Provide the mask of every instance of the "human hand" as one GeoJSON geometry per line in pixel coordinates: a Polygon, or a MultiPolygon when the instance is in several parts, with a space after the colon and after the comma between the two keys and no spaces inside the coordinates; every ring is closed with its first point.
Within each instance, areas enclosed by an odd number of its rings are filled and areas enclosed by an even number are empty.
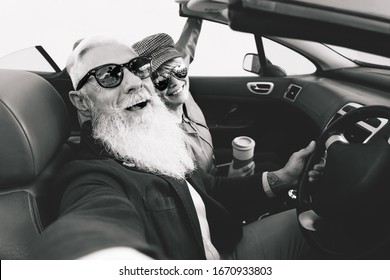
{"type": "Polygon", "coordinates": [[[254,174],[255,164],[253,161],[242,167],[238,169],[234,169],[233,166],[233,161],[229,164],[228,177],[243,177],[247,176],[252,175],[254,174]]]}
{"type": "Polygon", "coordinates": [[[300,150],[292,154],[287,163],[282,169],[272,172],[268,172],[267,179],[272,191],[276,194],[285,189],[296,185],[304,167],[306,158],[314,151],[315,147],[315,142],[311,141],[307,147],[300,150]]]}
{"type": "Polygon", "coordinates": [[[325,168],[326,160],[323,156],[321,159],[320,163],[314,165],[313,169],[308,172],[308,178],[309,182],[314,182],[318,180],[320,176],[322,176],[323,173],[325,168]]]}

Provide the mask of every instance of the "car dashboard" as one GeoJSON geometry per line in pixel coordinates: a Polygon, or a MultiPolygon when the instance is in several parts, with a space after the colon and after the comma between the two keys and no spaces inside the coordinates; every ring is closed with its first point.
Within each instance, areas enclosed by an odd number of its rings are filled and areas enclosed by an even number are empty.
{"type": "MultiPolygon", "coordinates": [[[[336,73],[314,76],[303,76],[292,78],[289,82],[285,91],[277,97],[304,112],[309,118],[313,120],[321,130],[325,129],[327,126],[341,116],[359,107],[370,105],[381,105],[390,106],[390,71],[386,70],[381,70],[374,74],[372,69],[364,69],[357,68],[349,70],[344,69],[345,75],[349,79],[341,78],[336,73]],[[362,75],[366,70],[367,76],[362,75]]],[[[381,118],[363,120],[356,124],[346,136],[348,141],[365,143],[371,138],[387,124],[388,120],[381,118]]]]}

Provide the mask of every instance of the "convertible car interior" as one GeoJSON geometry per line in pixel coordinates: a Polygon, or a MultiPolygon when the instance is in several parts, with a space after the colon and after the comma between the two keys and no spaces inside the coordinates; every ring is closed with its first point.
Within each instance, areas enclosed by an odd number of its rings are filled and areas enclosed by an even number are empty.
{"type": "MultiPolygon", "coordinates": [[[[202,110],[212,135],[218,165],[231,161],[231,140],[238,135],[248,135],[256,141],[256,161],[277,159],[282,166],[294,151],[306,146],[310,140],[317,140],[316,150],[306,164],[305,172],[296,188],[291,190],[289,200],[282,207],[296,207],[298,220],[305,235],[312,244],[328,254],[330,259],[389,259],[390,235],[390,103],[390,20],[386,11],[374,11],[370,8],[349,7],[335,8],[325,4],[314,4],[309,1],[190,0],[177,1],[181,17],[193,17],[229,26],[232,33],[237,31],[252,34],[258,53],[242,55],[244,68],[249,74],[241,77],[205,76],[190,76],[191,92],[194,99],[202,110]],[[269,58],[264,40],[270,40],[303,56],[316,67],[313,73],[289,74],[269,58]],[[380,57],[384,63],[370,63],[351,59],[331,46],[341,46],[380,57]],[[314,185],[308,182],[307,174],[322,158],[326,158],[326,168],[322,178],[314,185]]],[[[60,191],[54,189],[52,182],[61,166],[72,159],[80,131],[79,118],[67,95],[72,87],[68,74],[56,66],[53,72],[0,69],[0,259],[25,259],[30,243],[55,219],[60,191]]]]}

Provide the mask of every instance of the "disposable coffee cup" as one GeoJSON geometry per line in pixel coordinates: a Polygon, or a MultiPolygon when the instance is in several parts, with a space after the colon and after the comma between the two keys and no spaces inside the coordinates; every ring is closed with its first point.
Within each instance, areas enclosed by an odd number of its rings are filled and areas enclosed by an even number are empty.
{"type": "Polygon", "coordinates": [[[255,142],[252,138],[245,136],[240,136],[235,138],[232,142],[233,152],[233,167],[234,169],[238,169],[246,165],[252,161],[253,161],[255,142]]]}

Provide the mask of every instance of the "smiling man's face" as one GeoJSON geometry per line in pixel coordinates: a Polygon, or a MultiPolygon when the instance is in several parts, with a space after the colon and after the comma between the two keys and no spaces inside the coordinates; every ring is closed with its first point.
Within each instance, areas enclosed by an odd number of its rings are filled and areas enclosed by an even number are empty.
{"type": "MultiPolygon", "coordinates": [[[[96,111],[105,111],[113,108],[125,111],[129,116],[133,116],[140,114],[152,104],[152,96],[156,94],[150,78],[142,79],[134,74],[125,67],[123,67],[123,80],[119,85],[113,88],[103,88],[96,81],[95,77],[91,76],[82,88],[94,105],[96,111]]],[[[84,54],[81,59],[83,70],[79,73],[85,73],[92,69],[101,65],[112,63],[117,64],[122,64],[128,62],[132,59],[137,57],[137,54],[129,47],[120,43],[112,42],[113,43],[94,46],[84,54]]]]}

